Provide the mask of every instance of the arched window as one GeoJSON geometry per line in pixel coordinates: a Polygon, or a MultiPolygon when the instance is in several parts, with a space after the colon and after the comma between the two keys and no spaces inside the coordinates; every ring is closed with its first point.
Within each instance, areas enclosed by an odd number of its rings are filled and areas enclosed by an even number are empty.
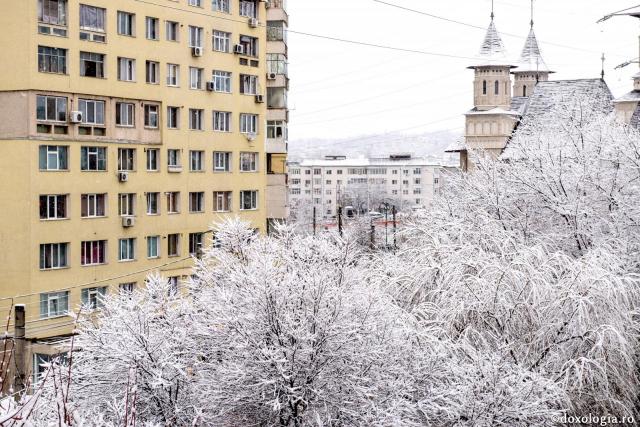
{"type": "Polygon", "coordinates": [[[525,84],[523,87],[523,97],[526,97],[527,95],[527,87],[525,84]]]}
{"type": "Polygon", "coordinates": [[[482,91],[483,95],[487,95],[487,81],[485,81],[487,80],[483,81],[483,89],[482,91]]]}
{"type": "Polygon", "coordinates": [[[495,90],[494,88],[495,95],[498,95],[499,93],[499,82],[497,81],[495,81],[495,90]]]}

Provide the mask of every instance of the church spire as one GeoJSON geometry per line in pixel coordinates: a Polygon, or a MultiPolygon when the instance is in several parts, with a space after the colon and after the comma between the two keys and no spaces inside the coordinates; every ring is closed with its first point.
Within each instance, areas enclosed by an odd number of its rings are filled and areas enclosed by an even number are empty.
{"type": "Polygon", "coordinates": [[[518,68],[515,73],[524,72],[528,72],[551,73],[544,60],[542,57],[541,53],[534,29],[534,0],[531,0],[531,7],[530,30],[520,57],[518,68]]]}
{"type": "Polygon", "coordinates": [[[493,1],[492,0],[491,20],[479,52],[476,56],[477,60],[475,64],[468,68],[473,68],[485,66],[505,66],[514,67],[508,59],[507,51],[501,38],[496,28],[494,20],[495,17],[493,1]]]}

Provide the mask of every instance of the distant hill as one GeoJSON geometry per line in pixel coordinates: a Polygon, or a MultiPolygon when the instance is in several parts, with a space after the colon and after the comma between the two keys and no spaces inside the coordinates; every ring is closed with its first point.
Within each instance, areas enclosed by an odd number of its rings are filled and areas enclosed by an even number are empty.
{"type": "Polygon", "coordinates": [[[438,162],[449,165],[458,165],[458,155],[445,153],[447,147],[462,137],[459,133],[447,131],[442,132],[406,135],[395,133],[379,135],[367,135],[353,138],[333,140],[317,138],[311,139],[294,140],[289,143],[289,159],[295,161],[306,159],[321,159],[328,155],[341,155],[352,158],[380,157],[398,153],[410,154],[416,157],[429,157],[438,162]]]}

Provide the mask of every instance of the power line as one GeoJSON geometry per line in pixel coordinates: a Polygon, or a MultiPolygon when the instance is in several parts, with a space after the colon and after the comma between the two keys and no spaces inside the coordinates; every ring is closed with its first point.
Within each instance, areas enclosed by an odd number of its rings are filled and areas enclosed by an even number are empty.
{"type": "MultiPolygon", "coordinates": [[[[481,30],[486,31],[486,27],[484,27],[440,16],[419,10],[410,8],[393,3],[381,0],[372,0],[372,1],[392,7],[426,16],[443,21],[481,30]]],[[[538,39],[539,42],[549,45],[572,50],[601,54],[603,52],[571,46],[546,41],[538,39]]],[[[499,33],[503,35],[520,39],[526,40],[527,37],[515,34],[504,32],[499,33]]],[[[618,56],[625,56],[618,54],[614,54],[618,56]]]]}

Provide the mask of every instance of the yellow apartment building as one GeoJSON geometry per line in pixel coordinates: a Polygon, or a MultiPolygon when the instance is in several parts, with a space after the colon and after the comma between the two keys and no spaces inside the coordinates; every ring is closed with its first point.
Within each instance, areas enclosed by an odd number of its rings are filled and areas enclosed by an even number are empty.
{"type": "Polygon", "coordinates": [[[282,2],[250,0],[22,0],[10,2],[0,15],[0,43],[4,51],[0,75],[0,237],[0,268],[4,279],[0,287],[0,313],[13,319],[16,305],[25,312],[24,345],[15,356],[20,375],[37,379],[39,363],[64,348],[64,337],[70,335],[72,319],[65,314],[76,309],[81,301],[97,307],[100,295],[109,292],[125,292],[144,284],[145,275],[157,270],[178,287],[181,280],[190,274],[192,259],[211,238],[209,227],[217,219],[238,215],[262,233],[287,216],[286,185],[286,92],[288,87],[286,36],[288,17],[282,2]]]}

